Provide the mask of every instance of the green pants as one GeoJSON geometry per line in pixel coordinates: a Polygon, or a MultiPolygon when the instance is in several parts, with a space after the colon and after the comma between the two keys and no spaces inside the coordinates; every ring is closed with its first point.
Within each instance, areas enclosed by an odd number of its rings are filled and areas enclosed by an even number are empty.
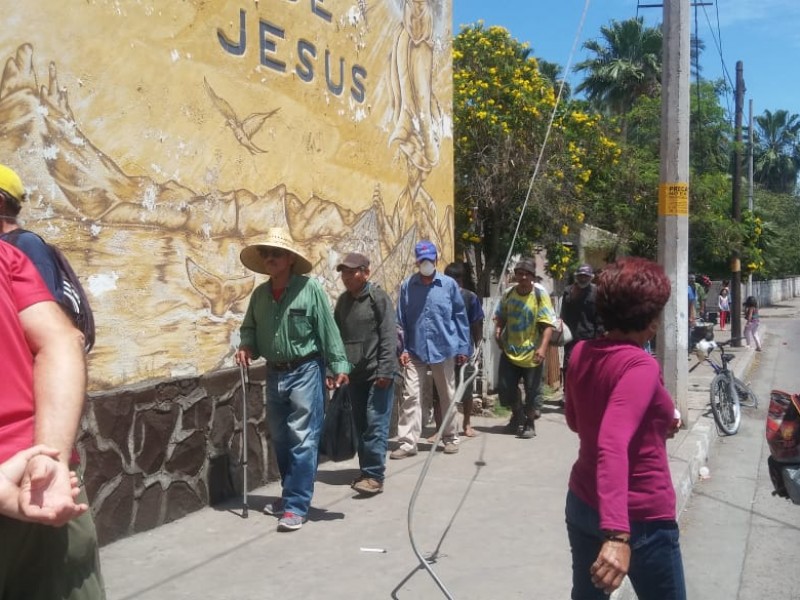
{"type": "MultiPolygon", "coordinates": [[[[58,528],[32,523],[28,523],[0,516],[0,600],[105,600],[105,595],[100,567],[96,532],[91,514],[88,510],[81,516],[58,528]]],[[[87,502],[85,490],[82,490],[77,502],[87,502]]]]}

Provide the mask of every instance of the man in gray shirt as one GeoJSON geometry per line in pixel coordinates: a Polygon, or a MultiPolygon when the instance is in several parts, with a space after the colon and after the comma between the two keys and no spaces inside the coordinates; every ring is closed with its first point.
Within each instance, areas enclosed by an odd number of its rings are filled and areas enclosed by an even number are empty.
{"type": "Polygon", "coordinates": [[[350,252],[337,267],[346,290],[338,299],[334,313],[334,317],[344,343],[347,357],[352,366],[349,387],[359,437],[358,454],[361,474],[350,486],[360,494],[370,497],[383,491],[388,435],[394,397],[394,377],[398,370],[396,320],[391,300],[385,291],[368,280],[370,261],[365,255],[350,252]]]}

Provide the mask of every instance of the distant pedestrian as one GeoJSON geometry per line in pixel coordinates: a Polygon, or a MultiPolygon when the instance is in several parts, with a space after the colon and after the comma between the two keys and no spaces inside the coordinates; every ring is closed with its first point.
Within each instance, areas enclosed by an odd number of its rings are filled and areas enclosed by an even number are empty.
{"type": "MultiPolygon", "coordinates": [[[[446,414],[454,400],[455,388],[455,367],[467,362],[469,350],[469,326],[462,296],[457,283],[451,278],[436,271],[438,254],[433,242],[423,240],[416,244],[415,253],[418,271],[402,282],[398,299],[397,320],[404,333],[404,350],[399,358],[404,370],[404,391],[399,413],[398,432],[399,447],[390,454],[391,459],[402,459],[415,455],[422,429],[421,386],[430,368],[440,399],[442,414],[446,414]]],[[[455,418],[443,433],[444,453],[454,454],[460,451],[455,418]]]]}
{"type": "Polygon", "coordinates": [[[544,362],[555,322],[555,316],[548,292],[541,292],[534,283],[535,263],[531,258],[524,258],[514,266],[514,276],[517,284],[503,294],[494,312],[495,330],[495,339],[502,351],[499,368],[499,396],[502,404],[512,408],[512,416],[506,430],[527,440],[535,436],[535,420],[541,416],[541,389],[544,362]],[[519,380],[523,381],[525,400],[520,399],[519,380]]]}
{"type": "Polygon", "coordinates": [[[670,281],[660,265],[641,258],[624,258],[606,267],[598,280],[597,309],[607,331],[604,338],[579,342],[573,351],[566,380],[567,396],[565,411],[567,425],[580,436],[580,448],[570,476],[566,505],[566,521],[572,556],[572,598],[601,600],[618,588],[627,573],[639,600],[685,600],[686,594],[676,515],[676,502],[665,441],[674,435],[681,423],[673,402],[663,383],[658,362],[642,348],[656,334],[670,291],[670,281]]]}
{"type": "Polygon", "coordinates": [[[346,290],[338,299],[334,312],[334,317],[341,334],[348,359],[353,366],[349,376],[349,388],[359,435],[358,448],[360,476],[350,485],[357,493],[370,497],[383,491],[385,475],[385,462],[388,445],[388,436],[394,398],[394,378],[398,371],[396,318],[391,300],[385,291],[370,281],[370,260],[361,253],[349,253],[337,266],[346,290]]]}
{"type": "Polygon", "coordinates": [[[724,331],[726,323],[730,320],[730,302],[729,291],[727,287],[722,287],[719,293],[718,300],[718,305],[720,321],[720,330],[724,331]]]}
{"type": "MultiPolygon", "coordinates": [[[[469,355],[471,356],[483,341],[483,331],[485,315],[479,296],[464,287],[464,263],[458,262],[453,262],[446,267],[444,272],[458,283],[465,306],[470,330],[470,336],[469,355]]],[[[471,425],[471,419],[473,407],[474,382],[465,390],[462,402],[463,416],[463,434],[467,437],[473,437],[477,434],[471,425]]],[[[471,376],[475,367],[468,365],[465,369],[464,377],[467,378],[471,376]]]]}
{"type": "Polygon", "coordinates": [[[571,353],[575,345],[578,341],[597,338],[602,336],[604,332],[602,321],[599,317],[596,308],[596,286],[592,281],[594,274],[592,267],[585,263],[576,270],[574,283],[565,291],[562,299],[560,315],[562,320],[568,327],[572,335],[572,341],[564,346],[564,355],[562,369],[562,373],[565,378],[571,353]]]}
{"type": "Polygon", "coordinates": [[[762,349],[761,340],[758,332],[760,321],[757,299],[753,296],[748,296],[744,303],[746,324],[744,334],[745,332],[746,343],[748,348],[755,346],[756,351],[760,352],[762,349]]]}
{"type": "Polygon", "coordinates": [[[330,389],[347,383],[350,366],[326,296],[320,284],[314,279],[304,276],[312,267],[311,263],[295,245],[289,234],[281,228],[271,228],[263,242],[247,246],[241,253],[241,261],[249,270],[269,275],[270,279],[256,288],[251,297],[241,328],[241,344],[236,356],[237,363],[248,365],[254,359],[265,357],[267,373],[267,418],[282,483],[282,498],[264,508],[266,513],[279,516],[278,531],[292,531],[300,529],[307,518],[313,494],[320,437],[324,415],[326,361],[333,375],[326,383],[330,389]]]}

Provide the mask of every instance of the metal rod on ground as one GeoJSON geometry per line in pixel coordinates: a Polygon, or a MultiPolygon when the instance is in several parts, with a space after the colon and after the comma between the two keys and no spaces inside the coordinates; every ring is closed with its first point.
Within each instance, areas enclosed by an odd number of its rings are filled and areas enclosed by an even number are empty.
{"type": "Polygon", "coordinates": [[[241,362],[239,365],[242,394],[242,461],[241,461],[243,472],[243,503],[242,518],[248,518],[248,492],[247,469],[248,458],[247,437],[247,383],[249,380],[249,373],[246,373],[246,366],[241,362]]]}
{"type": "Polygon", "coordinates": [[[458,385],[455,391],[453,401],[442,419],[442,424],[437,432],[431,449],[422,468],[417,482],[411,496],[409,504],[407,521],[409,537],[412,549],[420,564],[429,574],[448,600],[454,600],[451,594],[419,550],[416,544],[413,531],[413,517],[417,499],[441,438],[443,434],[455,416],[458,404],[469,386],[477,376],[477,365],[481,352],[479,347],[469,361],[459,368],[458,385]],[[469,378],[465,380],[464,374],[468,363],[475,366],[469,378]]]}

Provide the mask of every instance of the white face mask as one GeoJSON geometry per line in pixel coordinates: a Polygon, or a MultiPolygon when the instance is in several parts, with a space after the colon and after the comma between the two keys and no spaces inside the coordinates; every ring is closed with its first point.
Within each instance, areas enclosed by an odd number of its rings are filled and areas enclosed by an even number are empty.
{"type": "Polygon", "coordinates": [[[420,274],[426,277],[429,277],[433,275],[435,271],[435,267],[434,263],[428,260],[423,260],[419,265],[419,270],[420,274]]]}

